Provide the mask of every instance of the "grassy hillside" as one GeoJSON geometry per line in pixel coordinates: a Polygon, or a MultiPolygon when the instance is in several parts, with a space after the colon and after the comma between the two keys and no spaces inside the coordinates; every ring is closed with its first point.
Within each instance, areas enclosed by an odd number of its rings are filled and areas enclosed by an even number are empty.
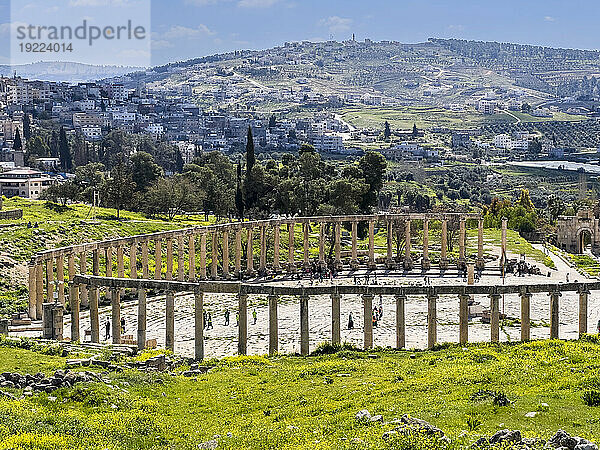
{"type": "Polygon", "coordinates": [[[26,287],[27,263],[34,254],[42,250],[108,238],[119,237],[176,229],[203,223],[204,216],[182,217],[173,222],[150,220],[140,214],[122,211],[120,220],[116,220],[116,213],[115,209],[97,208],[95,223],[91,223],[90,206],[79,204],[62,207],[41,201],[35,201],[18,198],[4,200],[4,210],[18,208],[24,211],[23,219],[18,221],[0,221],[0,314],[5,314],[26,307],[26,287]]]}
{"type": "MultiPolygon", "coordinates": [[[[595,335],[576,342],[549,341],[514,345],[472,345],[465,348],[454,346],[436,351],[414,352],[373,351],[368,353],[347,349],[331,355],[304,358],[292,356],[264,357],[235,357],[213,362],[209,373],[195,378],[128,371],[108,375],[111,384],[94,383],[59,389],[50,395],[42,393],[16,400],[0,399],[0,449],[117,448],[121,449],[161,448],[204,448],[200,444],[216,439],[219,449],[306,449],[439,449],[467,448],[482,435],[490,435],[502,428],[520,429],[524,436],[548,438],[559,428],[594,441],[600,440],[600,424],[597,407],[586,406],[582,399],[583,392],[600,390],[598,374],[600,346],[595,335]],[[381,435],[396,426],[388,422],[405,414],[423,419],[442,429],[450,439],[449,443],[433,442],[422,436],[384,440],[381,435]],[[363,409],[382,415],[385,423],[362,424],[355,419],[356,412],[363,409]],[[528,412],[536,412],[535,417],[524,417],[528,412]]],[[[0,371],[47,372],[63,367],[65,361],[62,357],[41,355],[25,350],[0,348],[0,371]]],[[[20,390],[3,389],[19,396],[20,390]]]]}

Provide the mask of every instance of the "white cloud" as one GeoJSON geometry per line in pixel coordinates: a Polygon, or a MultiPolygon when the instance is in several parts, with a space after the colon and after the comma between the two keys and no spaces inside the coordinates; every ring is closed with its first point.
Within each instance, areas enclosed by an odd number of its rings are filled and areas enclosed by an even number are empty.
{"type": "Polygon", "coordinates": [[[139,1],[131,0],[69,0],[69,6],[76,7],[114,7],[131,6],[135,4],[139,4],[139,1]]]}
{"type": "Polygon", "coordinates": [[[167,40],[163,39],[158,39],[160,40],[152,40],[151,42],[151,46],[153,50],[157,50],[169,48],[173,48],[175,44],[173,44],[167,40]]]}
{"type": "Polygon", "coordinates": [[[5,35],[9,35],[12,31],[16,33],[16,28],[19,26],[25,26],[29,25],[23,22],[13,22],[11,23],[1,23],[0,26],[0,36],[5,35]]]}
{"type": "Polygon", "coordinates": [[[189,0],[185,0],[185,3],[189,5],[202,6],[214,5],[218,4],[227,3],[231,3],[235,1],[237,6],[243,8],[265,8],[270,7],[276,4],[281,2],[281,0],[189,0]]]}
{"type": "Polygon", "coordinates": [[[348,31],[353,23],[353,20],[349,18],[345,18],[337,16],[331,16],[327,18],[319,20],[319,24],[328,28],[331,33],[339,33],[343,32],[348,31]]]}
{"type": "Polygon", "coordinates": [[[187,39],[213,35],[216,33],[203,24],[199,24],[197,28],[192,28],[179,25],[173,26],[167,31],[159,35],[161,37],[168,40],[173,39],[187,38],[187,39]]]}
{"type": "Polygon", "coordinates": [[[550,16],[545,16],[544,19],[544,21],[549,22],[555,22],[556,19],[554,17],[550,16]]]}
{"type": "Polygon", "coordinates": [[[277,3],[279,1],[277,0],[238,0],[240,1],[236,4],[240,7],[249,8],[263,8],[270,7],[277,3]]]}
{"type": "Polygon", "coordinates": [[[448,30],[452,31],[456,31],[460,32],[464,31],[464,26],[460,24],[452,24],[448,26],[448,30]]]}

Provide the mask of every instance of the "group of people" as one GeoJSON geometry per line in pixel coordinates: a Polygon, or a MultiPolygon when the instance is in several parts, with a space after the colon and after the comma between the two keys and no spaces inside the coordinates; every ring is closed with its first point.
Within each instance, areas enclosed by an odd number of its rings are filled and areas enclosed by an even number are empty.
{"type": "MultiPolygon", "coordinates": [[[[375,306],[373,309],[372,322],[373,327],[377,327],[379,321],[381,321],[383,317],[383,299],[381,294],[379,300],[379,306],[375,306]]],[[[354,327],[354,320],[351,311],[348,318],[348,330],[352,330],[354,327]]]]}
{"type": "MultiPolygon", "coordinates": [[[[109,340],[111,336],[111,322],[110,318],[106,320],[105,327],[105,340],[109,340]]],[[[125,332],[125,326],[126,322],[124,317],[121,317],[120,322],[121,334],[122,336],[125,332]]]]}

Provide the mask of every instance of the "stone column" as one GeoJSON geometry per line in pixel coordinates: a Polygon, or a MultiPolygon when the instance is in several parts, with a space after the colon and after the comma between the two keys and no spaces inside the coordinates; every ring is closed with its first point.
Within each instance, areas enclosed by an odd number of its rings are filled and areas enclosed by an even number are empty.
{"type": "Polygon", "coordinates": [[[166,333],[165,342],[165,348],[170,351],[174,352],[174,334],[175,330],[174,317],[174,292],[168,291],[166,294],[166,325],[165,329],[166,333]]]}
{"type": "Polygon", "coordinates": [[[428,348],[431,349],[436,345],[437,339],[437,305],[436,305],[438,297],[435,293],[431,293],[427,296],[428,302],[428,312],[427,316],[428,330],[428,348]]]}
{"type": "Polygon", "coordinates": [[[99,251],[100,250],[96,249],[92,251],[92,274],[95,276],[99,276],[100,272],[100,262],[99,251]]]}
{"type": "Polygon", "coordinates": [[[120,278],[124,278],[125,274],[124,265],[124,250],[123,246],[119,245],[117,248],[117,277],[120,278]]]}
{"type": "Polygon", "coordinates": [[[246,355],[247,351],[247,294],[241,292],[238,296],[238,313],[239,317],[238,330],[238,353],[241,355],[246,355]]]}
{"type": "Polygon", "coordinates": [[[368,233],[369,237],[368,246],[369,247],[368,252],[368,268],[372,270],[376,268],[375,253],[374,229],[375,224],[375,220],[370,220],[368,226],[368,233]]]}
{"type": "Polygon", "coordinates": [[[440,270],[447,270],[449,265],[447,255],[447,220],[443,218],[441,228],[441,238],[440,261],[440,270]]]}
{"type": "Polygon", "coordinates": [[[269,355],[272,356],[278,352],[278,312],[277,308],[278,304],[278,297],[274,295],[268,295],[269,319],[269,355]]]}
{"type": "Polygon", "coordinates": [[[156,239],[155,242],[155,280],[160,280],[162,277],[162,240],[160,239],[156,239]]]}
{"type": "Polygon", "coordinates": [[[137,245],[138,245],[137,241],[135,241],[131,244],[130,249],[130,256],[129,260],[130,270],[130,278],[133,279],[137,279],[137,245]]]}
{"type": "Polygon", "coordinates": [[[281,270],[280,259],[280,225],[278,222],[273,225],[274,242],[273,265],[273,269],[276,273],[281,270]]]}
{"type": "MultiPolygon", "coordinates": [[[[80,303],[81,307],[89,307],[89,302],[87,285],[82,284],[79,288],[80,294],[80,303]]],[[[79,273],[84,275],[87,274],[87,255],[85,251],[82,251],[79,255],[79,264],[80,266],[79,273]]]]}
{"type": "Polygon", "coordinates": [[[405,309],[406,295],[402,294],[398,294],[395,296],[396,306],[396,348],[399,349],[405,348],[406,342],[406,330],[405,313],[405,309]]]}
{"type": "Polygon", "coordinates": [[[393,256],[393,223],[391,219],[387,219],[387,249],[386,264],[387,268],[391,269],[395,267],[393,256]]]}
{"type": "Polygon", "coordinates": [[[559,339],[559,300],[561,293],[557,291],[554,291],[549,294],[550,296],[550,339],[559,339]]]}
{"type": "Polygon", "coordinates": [[[411,220],[406,218],[405,225],[405,246],[404,269],[407,270],[411,270],[413,267],[413,262],[411,254],[411,220]]]}
{"type": "Polygon", "coordinates": [[[335,253],[334,260],[334,266],[336,270],[342,270],[341,253],[341,223],[336,221],[334,231],[335,231],[334,252],[335,253]]]}
{"type": "Polygon", "coordinates": [[[142,278],[147,279],[149,278],[149,243],[147,240],[143,240],[141,244],[142,258],[142,278]]]}
{"type": "Polygon", "coordinates": [[[111,289],[111,308],[112,330],[112,344],[121,344],[121,323],[120,300],[120,289],[111,289]]]}
{"type": "Polygon", "coordinates": [[[43,283],[44,285],[43,270],[43,264],[39,262],[36,266],[36,311],[35,320],[42,320],[42,315],[44,290],[43,283]]]}
{"type": "Polygon", "coordinates": [[[466,265],[466,252],[465,248],[466,232],[466,221],[464,217],[461,217],[459,223],[459,259],[458,264],[460,269],[464,269],[466,265]]]}
{"type": "Polygon", "coordinates": [[[303,265],[304,269],[308,269],[310,267],[309,254],[310,244],[309,246],[309,241],[310,223],[306,221],[303,225],[303,265]]]}
{"type": "Polygon", "coordinates": [[[28,314],[32,321],[37,319],[36,310],[37,293],[36,292],[37,285],[36,274],[36,265],[29,265],[29,269],[28,286],[29,290],[28,305],[28,314]]]}
{"type": "Polygon", "coordinates": [[[431,266],[429,255],[429,219],[424,217],[423,224],[423,251],[422,266],[422,270],[425,271],[429,270],[431,266]]]}
{"type": "Polygon", "coordinates": [[[484,269],[485,265],[483,254],[484,250],[483,237],[483,226],[484,222],[483,218],[478,218],[478,252],[476,265],[477,269],[482,270],[484,269]]]}
{"type": "Polygon", "coordinates": [[[250,225],[247,229],[247,267],[246,272],[248,276],[254,275],[253,262],[253,230],[250,225]]]}
{"type": "Polygon", "coordinates": [[[218,275],[218,265],[219,259],[218,252],[219,244],[218,231],[213,229],[211,236],[211,278],[216,279],[218,275]]]}
{"type": "Polygon", "coordinates": [[[69,281],[69,283],[72,283],[75,275],[76,274],[75,261],[75,254],[71,252],[68,256],[67,270],[69,281]]]}
{"type": "Polygon", "coordinates": [[[500,265],[503,266],[505,265],[507,257],[507,227],[508,219],[504,217],[502,219],[501,242],[501,250],[500,265]]]}
{"type": "Polygon", "coordinates": [[[493,293],[494,294],[490,294],[490,314],[491,338],[491,342],[499,342],[499,318],[500,314],[499,305],[499,301],[502,295],[493,293]]]}
{"type": "Polygon", "coordinates": [[[241,227],[236,228],[235,243],[235,273],[237,277],[240,277],[242,273],[241,264],[241,256],[242,242],[241,227]]]}
{"type": "Polygon", "coordinates": [[[92,287],[89,293],[90,323],[91,323],[91,341],[94,343],[99,343],[100,339],[100,335],[99,328],[100,330],[99,319],[99,307],[98,296],[99,292],[97,286],[92,286],[92,287]]]}
{"type": "Polygon", "coordinates": [[[196,292],[195,295],[194,314],[195,312],[195,359],[199,361],[204,359],[204,337],[203,332],[204,328],[203,317],[203,292],[196,292]]]}
{"type": "Polygon", "coordinates": [[[579,292],[579,336],[581,337],[582,335],[587,333],[588,325],[587,326],[588,318],[588,300],[589,290],[584,286],[579,292]]]}
{"type": "Polygon", "coordinates": [[[65,306],[64,280],[64,255],[59,255],[56,259],[57,283],[58,299],[59,303],[63,306],[65,306]]]}
{"type": "Polygon", "coordinates": [[[112,246],[111,248],[110,246],[105,248],[105,259],[106,257],[105,266],[105,271],[106,277],[112,277],[113,275],[112,252],[112,246]]]}
{"type": "Polygon", "coordinates": [[[294,245],[294,223],[287,223],[288,235],[288,272],[292,273],[295,272],[296,266],[295,268],[294,253],[295,250],[294,245]]]}
{"type": "Polygon", "coordinates": [[[206,264],[206,243],[207,241],[206,236],[206,232],[202,232],[201,234],[200,245],[200,279],[204,281],[207,277],[206,264]]]}
{"type": "Polygon", "coordinates": [[[374,297],[373,294],[362,294],[363,304],[364,328],[364,348],[369,349],[373,348],[373,312],[372,301],[374,297]]]}
{"type": "Polygon", "coordinates": [[[341,345],[341,311],[340,309],[341,295],[337,293],[331,294],[332,314],[332,345],[341,345]]]}
{"type": "Polygon", "coordinates": [[[459,297],[459,342],[462,346],[468,342],[468,303],[470,299],[470,295],[466,294],[460,294],[459,297]]]}
{"type": "Polygon", "coordinates": [[[179,235],[177,238],[178,263],[178,278],[177,276],[178,281],[184,281],[185,265],[185,255],[184,240],[183,235],[179,235]]]}
{"type": "Polygon", "coordinates": [[[173,276],[173,242],[171,238],[167,238],[166,241],[166,280],[172,280],[173,276]]]}
{"type": "Polygon", "coordinates": [[[309,312],[308,307],[309,297],[305,295],[300,297],[300,351],[301,355],[306,356],[309,354],[309,312]]]}
{"type": "Polygon", "coordinates": [[[146,341],[147,319],[147,293],[145,289],[138,289],[138,308],[137,313],[138,317],[137,326],[138,326],[137,333],[137,348],[141,350],[145,349],[146,345],[146,341]]]}
{"type": "Polygon", "coordinates": [[[195,255],[195,234],[190,234],[188,241],[188,260],[189,258],[188,265],[189,281],[194,282],[196,278],[196,269],[195,264],[196,266],[195,255]]]}
{"type": "Polygon", "coordinates": [[[350,264],[351,268],[355,270],[359,268],[359,264],[357,252],[358,228],[358,221],[352,221],[351,225],[351,229],[352,237],[351,235],[352,243],[351,260],[350,264]]]}
{"type": "Polygon", "coordinates": [[[528,292],[522,292],[521,295],[521,341],[530,341],[530,321],[531,323],[530,314],[530,305],[532,294],[528,292]]]}
{"type": "Polygon", "coordinates": [[[54,299],[54,265],[52,259],[46,259],[46,275],[47,303],[53,303],[54,299]]]}
{"type": "Polygon", "coordinates": [[[224,278],[228,278],[229,276],[229,229],[224,229],[222,236],[222,269],[224,278]]]}
{"type": "Polygon", "coordinates": [[[326,268],[325,253],[325,243],[326,227],[326,223],[322,222],[319,225],[319,264],[322,269],[326,268]]]}
{"type": "Polygon", "coordinates": [[[70,281],[69,294],[69,300],[71,312],[71,341],[74,342],[80,341],[80,304],[79,293],[80,291],[79,286],[70,281]]]}
{"type": "Polygon", "coordinates": [[[266,269],[267,252],[266,237],[266,229],[265,225],[260,225],[260,250],[259,269],[263,274],[266,269]]]}

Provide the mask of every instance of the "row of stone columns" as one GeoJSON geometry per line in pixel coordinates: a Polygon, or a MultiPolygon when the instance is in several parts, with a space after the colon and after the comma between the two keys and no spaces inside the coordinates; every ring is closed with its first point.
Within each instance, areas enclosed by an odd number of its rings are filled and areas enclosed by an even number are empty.
{"type": "MultiPolygon", "coordinates": [[[[89,293],[91,337],[92,342],[100,342],[100,329],[98,305],[99,287],[93,286],[70,284],[70,297],[77,300],[72,303],[72,340],[79,340],[79,307],[83,292],[89,293]]],[[[203,292],[195,292],[195,357],[201,360],[204,356],[203,292]]],[[[175,351],[175,292],[167,291],[165,298],[166,309],[165,320],[165,345],[168,350],[175,351]]],[[[271,356],[278,352],[278,296],[268,295],[269,328],[268,351],[271,356]]],[[[363,309],[363,343],[365,350],[374,346],[372,321],[374,294],[367,293],[362,295],[363,309]]],[[[241,292],[238,296],[238,354],[247,354],[247,305],[248,295],[241,292]]],[[[437,343],[437,305],[438,295],[434,291],[427,296],[427,348],[433,348],[437,343]]],[[[406,328],[405,311],[406,295],[398,293],[395,297],[396,341],[396,348],[404,348],[406,344],[406,328]]],[[[309,355],[309,295],[301,295],[300,300],[300,354],[309,355]]],[[[340,345],[341,339],[340,294],[334,292],[331,296],[331,343],[340,345]]],[[[110,289],[113,344],[121,344],[120,325],[120,289],[110,289]]],[[[501,293],[490,293],[490,342],[499,342],[500,320],[500,310],[499,305],[501,293]]],[[[468,341],[468,303],[471,297],[467,294],[459,294],[459,343],[465,345],[468,341]]],[[[526,291],[521,293],[521,341],[530,341],[530,302],[532,294],[526,291]]],[[[550,339],[559,338],[559,299],[562,294],[558,291],[553,291],[548,294],[550,298],[550,339]]],[[[138,289],[138,344],[142,349],[146,340],[146,307],[145,290],[138,289]]],[[[587,333],[588,290],[583,288],[579,293],[579,335],[587,333]]]]}
{"type": "MultiPolygon", "coordinates": [[[[149,245],[154,241],[154,279],[163,279],[163,268],[167,268],[164,278],[171,281],[174,277],[173,268],[175,256],[177,260],[176,279],[180,281],[212,278],[229,277],[231,266],[229,246],[230,231],[235,233],[233,268],[236,276],[254,274],[254,226],[241,224],[220,230],[215,229],[200,233],[199,275],[196,274],[196,234],[184,235],[174,237],[137,239],[129,244],[124,243],[92,250],[92,273],[100,276],[100,254],[105,256],[105,276],[113,276],[113,260],[116,252],[117,277],[125,277],[125,245],[129,246],[129,273],[131,278],[137,278],[140,264],[144,279],[148,277],[149,265],[149,245]],[[245,228],[246,238],[246,267],[242,269],[242,234],[245,228]],[[207,238],[211,239],[211,264],[207,266],[207,238]],[[177,243],[177,254],[174,255],[173,240],[177,243]],[[186,275],[186,245],[188,254],[187,263],[188,267],[186,275]],[[141,258],[137,258],[141,250],[141,258]]],[[[86,274],[89,252],[81,251],[78,255],[74,253],[60,254],[31,266],[29,270],[29,316],[35,319],[41,319],[43,302],[54,302],[54,289],[58,294],[57,301],[65,305],[65,257],[68,258],[67,265],[68,276],[71,280],[76,273],[86,274]],[[79,267],[75,263],[75,257],[79,257],[79,267]]],[[[299,261],[295,259],[295,242],[294,223],[290,221],[287,225],[288,237],[288,253],[285,267],[290,273],[297,270],[299,261]]],[[[350,266],[353,270],[359,267],[358,250],[358,220],[351,220],[351,251],[350,266]]],[[[332,222],[334,235],[334,268],[343,269],[341,254],[341,222],[332,222]]],[[[276,272],[282,269],[280,250],[280,225],[273,225],[273,254],[272,267],[276,272]]],[[[269,225],[259,225],[260,238],[259,271],[267,268],[267,237],[269,225]]],[[[302,222],[303,250],[302,267],[310,267],[310,222],[302,222]]],[[[374,232],[375,219],[368,221],[368,269],[376,269],[374,232]]],[[[422,268],[427,271],[431,266],[429,255],[429,218],[424,218],[423,223],[423,247],[422,268]]],[[[403,266],[406,270],[415,266],[411,254],[411,219],[406,219],[405,224],[406,245],[403,266]]],[[[327,222],[319,222],[318,264],[322,267],[326,266],[325,246],[327,222]]],[[[447,219],[442,219],[441,251],[440,268],[448,269],[447,246],[447,219]]],[[[460,220],[459,255],[459,266],[464,267],[466,262],[465,243],[465,219],[460,220]]],[[[395,268],[392,248],[393,220],[387,220],[388,237],[386,265],[390,268],[395,268]]],[[[478,268],[483,269],[483,220],[479,219],[478,229],[478,250],[476,263],[478,268]]],[[[82,306],[88,306],[88,294],[83,291],[82,306]]],[[[503,227],[503,256],[506,248],[506,231],[503,227]]]]}

